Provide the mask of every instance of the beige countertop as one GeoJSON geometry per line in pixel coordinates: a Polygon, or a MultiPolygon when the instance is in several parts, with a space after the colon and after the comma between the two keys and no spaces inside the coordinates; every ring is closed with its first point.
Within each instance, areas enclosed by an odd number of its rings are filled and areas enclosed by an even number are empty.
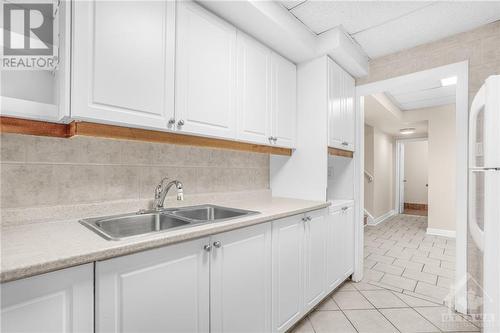
{"type": "Polygon", "coordinates": [[[259,211],[261,214],[215,223],[202,225],[176,230],[162,232],[152,235],[119,241],[111,241],[103,238],[79,223],[77,219],[54,222],[44,222],[15,225],[2,228],[1,233],[1,251],[0,282],[6,282],[73,266],[111,258],[136,252],[227,231],[327,207],[331,203],[271,197],[265,197],[235,202],[212,202],[224,206],[259,211]]]}

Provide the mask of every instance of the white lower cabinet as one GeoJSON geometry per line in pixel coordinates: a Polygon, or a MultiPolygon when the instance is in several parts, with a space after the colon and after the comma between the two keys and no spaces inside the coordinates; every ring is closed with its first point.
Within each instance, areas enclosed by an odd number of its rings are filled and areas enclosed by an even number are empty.
{"type": "Polygon", "coordinates": [[[5,333],[16,332],[49,332],[54,333],[61,332],[93,332],[93,264],[84,265],[10,282],[1,285],[1,332],[5,333]]]}
{"type": "Polygon", "coordinates": [[[316,211],[311,213],[307,213],[305,217],[305,244],[304,248],[305,266],[304,288],[305,302],[305,308],[307,312],[314,307],[322,299],[326,292],[326,239],[325,235],[326,227],[325,211],[316,211]]]}
{"type": "Polygon", "coordinates": [[[305,225],[301,215],[278,220],[273,222],[272,231],[272,271],[273,279],[272,283],[273,303],[272,318],[273,316],[273,332],[284,332],[292,326],[302,316],[303,302],[303,287],[304,263],[304,255],[303,248],[305,232],[305,225]]]}
{"type": "Polygon", "coordinates": [[[211,271],[210,275],[211,291],[210,309],[211,327],[210,332],[214,333],[257,332],[271,332],[271,223],[265,223],[250,227],[236,230],[212,236],[211,271]]]}
{"type": "Polygon", "coordinates": [[[343,280],[343,275],[344,271],[343,264],[343,258],[338,254],[342,253],[343,235],[341,231],[343,226],[343,212],[341,208],[337,208],[331,210],[327,218],[326,237],[326,286],[328,292],[334,290],[343,280]]]}
{"type": "Polygon", "coordinates": [[[98,262],[96,270],[96,333],[120,332],[209,332],[209,270],[210,254],[202,248],[210,243],[208,237],[200,239],[135,254],[98,262]]]}
{"type": "Polygon", "coordinates": [[[342,212],[343,216],[342,221],[342,228],[339,232],[342,234],[343,244],[342,242],[343,247],[341,250],[343,254],[343,260],[342,265],[344,277],[347,277],[353,273],[354,267],[354,229],[355,225],[354,216],[354,207],[351,205],[342,207],[342,212]]]}

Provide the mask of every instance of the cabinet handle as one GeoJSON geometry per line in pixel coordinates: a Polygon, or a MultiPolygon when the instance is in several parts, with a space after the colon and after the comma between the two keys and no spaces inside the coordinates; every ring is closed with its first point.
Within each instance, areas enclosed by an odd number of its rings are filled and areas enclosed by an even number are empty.
{"type": "Polygon", "coordinates": [[[221,247],[221,242],[219,241],[215,241],[213,244],[214,247],[219,248],[221,247]]]}
{"type": "Polygon", "coordinates": [[[311,215],[310,217],[309,215],[307,218],[307,221],[311,221],[312,219],[311,215]]]}
{"type": "Polygon", "coordinates": [[[272,142],[274,138],[272,137],[274,136],[271,136],[267,139],[271,142],[272,142]]]}
{"type": "Polygon", "coordinates": [[[304,222],[308,221],[307,217],[303,217],[302,220],[304,222]]]}
{"type": "Polygon", "coordinates": [[[205,244],[207,245],[204,245],[203,249],[207,252],[210,252],[211,250],[211,245],[209,244],[205,244]]]}
{"type": "Polygon", "coordinates": [[[276,143],[278,139],[277,137],[273,137],[274,144],[275,143],[276,143]]]}
{"type": "Polygon", "coordinates": [[[183,121],[182,119],[178,121],[177,124],[179,127],[183,126],[184,124],[184,119],[183,121]]]}
{"type": "Polygon", "coordinates": [[[348,142],[345,141],[341,143],[343,144],[341,145],[348,146],[348,142]]]}
{"type": "Polygon", "coordinates": [[[175,124],[175,118],[170,118],[168,121],[168,125],[169,127],[175,124]]]}

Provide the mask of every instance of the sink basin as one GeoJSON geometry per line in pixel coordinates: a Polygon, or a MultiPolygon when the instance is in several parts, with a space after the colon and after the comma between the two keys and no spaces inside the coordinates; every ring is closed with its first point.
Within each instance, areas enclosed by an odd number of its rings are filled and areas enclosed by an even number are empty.
{"type": "Polygon", "coordinates": [[[201,205],[196,206],[168,209],[161,211],[150,211],[94,218],[84,219],[79,222],[84,225],[101,236],[109,240],[121,240],[133,237],[170,230],[189,227],[205,223],[210,223],[232,219],[258,213],[258,212],[225,207],[213,205],[201,205]]]}
{"type": "Polygon", "coordinates": [[[108,217],[81,220],[81,223],[85,225],[94,231],[108,239],[115,240],[119,240],[135,236],[153,233],[165,230],[169,230],[190,225],[189,221],[182,220],[173,216],[161,213],[148,213],[144,214],[134,214],[120,215],[108,217]]]}
{"type": "Polygon", "coordinates": [[[205,222],[210,221],[219,221],[231,219],[245,216],[258,213],[258,212],[239,209],[224,207],[213,205],[204,205],[200,206],[187,207],[172,211],[171,214],[177,216],[184,218],[191,221],[201,221],[205,222]]]}

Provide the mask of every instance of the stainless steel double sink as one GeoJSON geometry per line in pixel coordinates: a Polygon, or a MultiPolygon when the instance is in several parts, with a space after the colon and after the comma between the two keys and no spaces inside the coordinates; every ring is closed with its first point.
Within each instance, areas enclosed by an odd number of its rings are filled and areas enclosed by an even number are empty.
{"type": "Polygon", "coordinates": [[[126,214],[84,219],[79,222],[101,236],[109,240],[121,240],[144,235],[190,227],[202,224],[218,222],[246,216],[259,213],[259,212],[212,205],[199,205],[186,207],[165,209],[158,211],[142,211],[135,213],[126,214]]]}

